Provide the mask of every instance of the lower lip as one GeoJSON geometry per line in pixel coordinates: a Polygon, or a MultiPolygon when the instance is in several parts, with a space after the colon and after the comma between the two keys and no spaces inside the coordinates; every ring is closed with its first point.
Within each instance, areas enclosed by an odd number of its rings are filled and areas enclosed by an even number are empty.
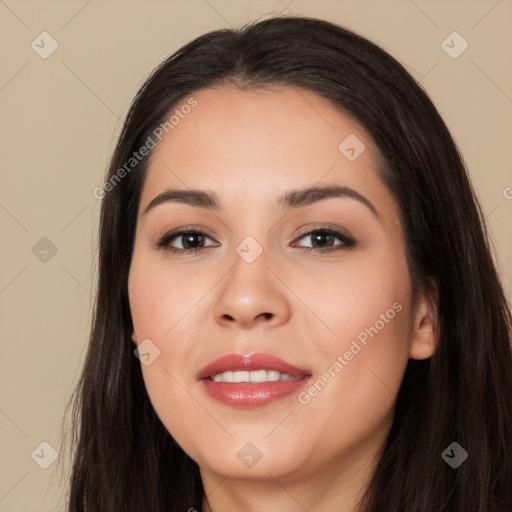
{"type": "Polygon", "coordinates": [[[274,401],[288,396],[297,391],[309,381],[311,376],[305,376],[300,379],[292,381],[276,381],[257,383],[241,383],[217,382],[207,379],[202,379],[202,381],[207,393],[216,400],[224,404],[237,408],[253,408],[262,406],[274,401]]]}

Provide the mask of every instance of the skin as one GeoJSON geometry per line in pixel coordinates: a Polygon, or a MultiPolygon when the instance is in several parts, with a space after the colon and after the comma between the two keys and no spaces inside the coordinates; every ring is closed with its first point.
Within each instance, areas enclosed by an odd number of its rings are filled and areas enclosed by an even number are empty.
{"type": "MultiPolygon", "coordinates": [[[[408,359],[430,358],[437,344],[435,309],[428,298],[420,294],[414,303],[397,203],[378,175],[378,153],[368,134],[352,119],[312,92],[283,87],[246,91],[230,87],[196,91],[197,105],[166,135],[152,153],[142,192],[128,286],[136,345],[148,338],[160,349],[160,356],[149,366],[141,365],[146,388],[158,416],[183,449],[199,464],[205,490],[203,510],[216,512],[245,511],[353,511],[379,456],[392,421],[396,398],[408,359]],[[314,383],[349,349],[360,333],[377,322],[396,302],[403,308],[366,344],[307,404],[299,402],[297,393],[254,409],[238,409],[219,403],[206,394],[196,375],[207,363],[224,354],[266,352],[311,371],[314,383]],[[277,198],[292,188],[331,184],[348,186],[372,202],[379,215],[358,200],[347,197],[326,199],[292,211],[277,208],[277,198]],[[217,212],[180,203],[164,203],[143,214],[148,204],[168,187],[208,189],[218,194],[222,208],[217,212]],[[205,233],[202,252],[179,255],[154,246],[162,235],[188,225],[205,233]],[[305,252],[304,247],[334,247],[344,243],[336,238],[318,243],[305,233],[326,224],[355,238],[357,245],[334,252],[313,254],[305,252]],[[355,134],[367,147],[355,161],[349,160],[337,147],[349,134],[355,134]],[[249,265],[235,250],[250,235],[262,247],[262,254],[249,265]],[[246,467],[236,454],[248,442],[255,444],[262,457],[251,467],[246,467]]],[[[184,248],[187,240],[179,236],[171,242],[174,248],[184,248]]]]}

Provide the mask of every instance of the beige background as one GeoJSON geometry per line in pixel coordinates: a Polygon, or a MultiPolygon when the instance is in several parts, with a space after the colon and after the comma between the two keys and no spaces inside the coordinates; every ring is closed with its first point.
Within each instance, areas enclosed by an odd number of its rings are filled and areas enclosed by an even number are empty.
{"type": "Polygon", "coordinates": [[[255,18],[280,13],[300,13],[340,23],[373,40],[400,60],[427,90],[443,116],[465,158],[485,212],[496,249],[496,257],[509,297],[512,291],[512,243],[510,232],[512,205],[511,139],[512,99],[512,37],[512,4],[510,0],[391,1],[363,0],[327,1],[275,0],[253,1],[217,0],[120,2],[94,0],[52,2],[0,0],[0,35],[3,57],[0,71],[1,159],[0,219],[2,230],[2,263],[0,269],[0,301],[2,328],[0,414],[1,444],[0,512],[55,511],[64,509],[61,478],[56,461],[47,470],[36,464],[49,460],[49,449],[39,445],[45,441],[60,452],[62,415],[85,355],[95,281],[96,235],[100,204],[91,191],[102,182],[106,165],[131,100],[147,73],[160,61],[190,39],[210,30],[239,25],[255,18]],[[470,45],[456,60],[445,52],[440,43],[456,30],[470,45]],[[59,43],[56,51],[44,60],[30,45],[45,30],[59,43]],[[46,236],[58,250],[54,255],[41,253],[48,241],[36,243],[46,236]]]}

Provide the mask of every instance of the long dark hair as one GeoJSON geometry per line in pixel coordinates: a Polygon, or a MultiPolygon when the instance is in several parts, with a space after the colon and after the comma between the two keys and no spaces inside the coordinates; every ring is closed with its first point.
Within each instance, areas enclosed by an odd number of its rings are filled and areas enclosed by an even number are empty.
{"type": "Polygon", "coordinates": [[[409,268],[414,288],[426,290],[434,298],[439,318],[439,345],[431,359],[409,362],[398,396],[394,420],[383,452],[360,506],[366,512],[500,512],[512,510],[512,467],[510,445],[512,438],[512,357],[510,340],[511,314],[493,262],[482,212],[454,141],[432,102],[403,66],[378,46],[347,29],[325,21],[299,16],[286,16],[254,22],[238,30],[217,30],[192,40],[158,66],[141,87],[130,108],[109,167],[101,208],[98,289],[88,350],[82,374],[66,412],[72,411],[71,442],[73,449],[68,512],[151,512],[201,510],[203,490],[198,465],[180,448],[158,418],[146,393],[139,360],[135,358],[127,286],[140,195],[149,156],[142,157],[134,169],[118,173],[176,107],[197,90],[231,83],[243,90],[279,84],[316,93],[358,121],[368,132],[381,152],[380,175],[398,203],[404,229],[409,268]],[[468,452],[468,459],[454,470],[440,455],[454,441],[468,452]]]}

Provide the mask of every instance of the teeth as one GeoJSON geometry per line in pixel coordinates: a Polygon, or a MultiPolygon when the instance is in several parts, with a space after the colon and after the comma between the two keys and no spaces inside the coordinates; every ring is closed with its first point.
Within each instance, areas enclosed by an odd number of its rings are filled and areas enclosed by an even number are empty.
{"type": "Polygon", "coordinates": [[[212,379],[216,382],[233,382],[237,383],[246,382],[256,383],[282,380],[283,381],[292,381],[300,379],[300,376],[293,376],[272,370],[257,370],[253,371],[228,371],[214,375],[212,379]]]}

